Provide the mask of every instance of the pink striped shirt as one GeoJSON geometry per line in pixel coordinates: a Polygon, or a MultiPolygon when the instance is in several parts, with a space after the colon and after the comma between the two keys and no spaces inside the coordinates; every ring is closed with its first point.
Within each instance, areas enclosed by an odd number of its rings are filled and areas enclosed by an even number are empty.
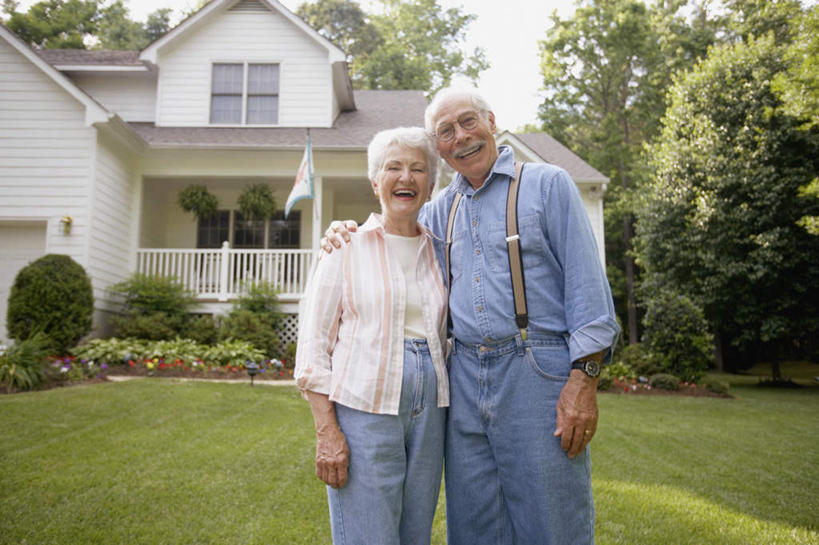
{"type": "MultiPolygon", "coordinates": [[[[331,401],[362,411],[381,414],[398,414],[403,372],[404,337],[404,319],[407,296],[404,275],[397,257],[389,251],[380,216],[373,214],[352,236],[351,243],[322,257],[308,287],[306,305],[301,318],[295,373],[298,386],[302,389],[328,395],[331,401]]],[[[447,295],[436,258],[431,233],[420,225],[422,232],[416,264],[416,271],[422,299],[422,312],[427,342],[437,376],[439,408],[449,406],[449,390],[444,351],[447,295]]]]}

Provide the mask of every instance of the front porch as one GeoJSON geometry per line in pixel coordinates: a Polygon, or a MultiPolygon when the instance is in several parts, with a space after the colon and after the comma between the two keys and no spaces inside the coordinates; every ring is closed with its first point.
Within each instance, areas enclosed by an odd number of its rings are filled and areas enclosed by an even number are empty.
{"type": "Polygon", "coordinates": [[[137,250],[136,273],[174,278],[195,295],[202,303],[227,302],[239,297],[243,285],[265,282],[270,283],[279,293],[281,303],[297,303],[305,290],[315,253],[309,249],[233,249],[226,240],[220,249],[141,248],[137,250]]]}

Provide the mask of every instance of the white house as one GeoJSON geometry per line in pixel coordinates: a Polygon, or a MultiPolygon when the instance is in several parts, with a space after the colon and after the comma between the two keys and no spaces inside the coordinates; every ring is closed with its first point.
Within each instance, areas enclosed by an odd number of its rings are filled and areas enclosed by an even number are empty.
{"type": "MultiPolygon", "coordinates": [[[[280,289],[284,310],[292,314],[282,340],[295,339],[298,304],[321,232],[334,217],[362,220],[378,206],[366,181],[366,146],[377,131],[401,125],[422,125],[426,101],[422,91],[353,91],[343,53],[275,0],[214,0],[142,51],[34,50],[0,24],[0,340],[4,340],[7,293],[19,268],[45,253],[66,253],[82,265],[91,277],[96,301],[95,325],[102,329],[118,304],[106,288],[136,272],[175,276],[198,294],[202,312],[218,312],[237,296],[241,283],[260,279],[272,282],[280,289]],[[269,184],[283,208],[306,145],[308,128],[313,145],[315,199],[300,201],[285,221],[282,213],[267,222],[247,222],[236,210],[236,198],[247,184],[269,184]],[[203,184],[220,199],[220,213],[206,221],[198,221],[177,206],[177,192],[191,184],[203,184]]],[[[553,162],[567,169],[581,190],[603,252],[602,194],[609,180],[547,135],[500,133],[499,141],[513,146],[525,160],[553,162]]]]}

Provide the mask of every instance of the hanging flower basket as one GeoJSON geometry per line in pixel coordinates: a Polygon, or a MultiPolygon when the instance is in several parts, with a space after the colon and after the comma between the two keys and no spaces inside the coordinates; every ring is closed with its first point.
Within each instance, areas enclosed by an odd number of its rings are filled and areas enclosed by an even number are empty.
{"type": "Polygon", "coordinates": [[[272,190],[268,185],[262,184],[255,184],[245,187],[239,196],[237,202],[239,211],[244,218],[251,220],[263,220],[268,218],[276,212],[277,206],[272,190]]]}
{"type": "Polygon", "coordinates": [[[216,213],[218,209],[218,200],[213,194],[209,192],[205,186],[192,184],[188,186],[179,192],[177,200],[178,205],[185,211],[193,214],[200,219],[205,219],[216,213]]]}

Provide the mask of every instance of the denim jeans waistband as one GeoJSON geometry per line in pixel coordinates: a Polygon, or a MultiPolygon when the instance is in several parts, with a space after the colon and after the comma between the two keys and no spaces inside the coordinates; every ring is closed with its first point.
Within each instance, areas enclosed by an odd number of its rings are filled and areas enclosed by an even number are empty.
{"type": "Polygon", "coordinates": [[[453,351],[455,352],[463,350],[469,353],[501,355],[516,351],[522,351],[525,346],[544,346],[567,345],[568,341],[568,334],[562,334],[543,332],[527,332],[527,337],[524,341],[520,334],[508,337],[487,343],[480,344],[464,343],[455,338],[453,345],[453,351]]]}
{"type": "Polygon", "coordinates": [[[422,351],[427,351],[428,353],[429,349],[426,338],[404,338],[404,346],[405,350],[411,350],[415,352],[422,351]]]}

